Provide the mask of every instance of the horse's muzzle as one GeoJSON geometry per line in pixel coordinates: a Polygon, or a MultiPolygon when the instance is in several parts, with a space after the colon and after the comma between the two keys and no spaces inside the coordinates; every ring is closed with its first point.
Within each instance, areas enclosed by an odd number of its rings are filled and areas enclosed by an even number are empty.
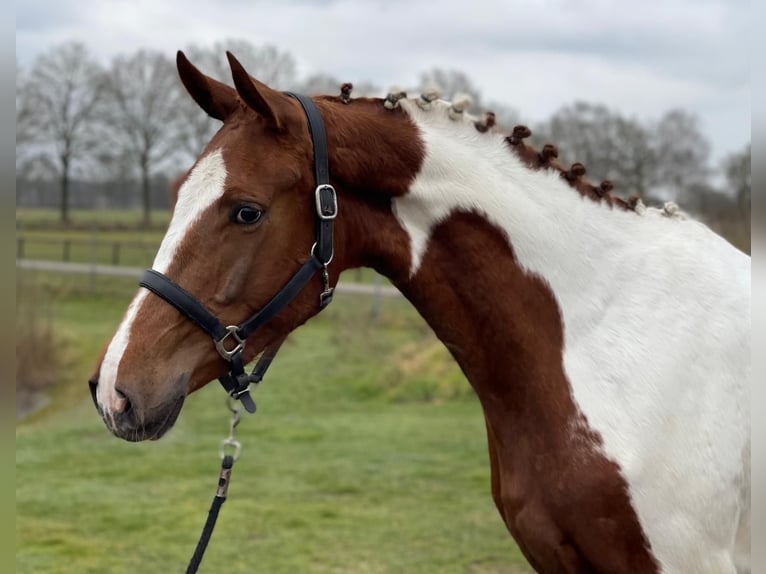
{"type": "Polygon", "coordinates": [[[158,405],[147,408],[141,398],[123,389],[116,387],[115,391],[121,399],[122,408],[108,413],[98,402],[97,396],[98,380],[94,379],[89,380],[90,391],[94,404],[106,426],[115,436],[131,442],[159,439],[172,427],[179,415],[185,399],[184,384],[188,377],[183,374],[175,386],[179,391],[158,405]]]}

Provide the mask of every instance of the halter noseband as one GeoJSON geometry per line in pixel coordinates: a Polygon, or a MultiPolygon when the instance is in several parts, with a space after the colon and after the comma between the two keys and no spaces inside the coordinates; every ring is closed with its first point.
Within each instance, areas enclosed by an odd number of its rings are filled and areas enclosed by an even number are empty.
{"type": "Polygon", "coordinates": [[[320,311],[332,301],[334,291],[330,284],[327,266],[333,258],[333,224],[338,212],[337,195],[329,180],[328,155],[326,134],[320,111],[311,99],[303,95],[286,92],[301,104],[307,119],[314,152],[316,225],[315,243],[311,246],[309,258],[292,277],[261,309],[241,324],[226,326],[191,294],[163,274],[153,269],[146,270],[138,283],[166,301],[212,338],[219,355],[229,363],[229,372],[218,379],[232,398],[240,400],[247,411],[251,413],[255,411],[255,404],[249,392],[250,384],[260,382],[279,348],[281,341],[267,347],[250,374],[245,373],[242,355],[247,338],[269,321],[290,303],[309,282],[317,272],[321,271],[323,286],[319,303],[320,311]],[[233,347],[227,349],[227,339],[231,339],[228,344],[234,343],[233,347]]]}

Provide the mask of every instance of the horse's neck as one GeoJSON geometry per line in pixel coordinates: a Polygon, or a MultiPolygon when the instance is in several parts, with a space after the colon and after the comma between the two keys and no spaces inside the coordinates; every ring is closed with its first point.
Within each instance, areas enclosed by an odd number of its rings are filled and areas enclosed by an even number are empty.
{"type": "MultiPolygon", "coordinates": [[[[541,363],[555,359],[561,364],[562,334],[565,312],[568,334],[585,331],[597,323],[610,299],[618,295],[630,273],[631,261],[624,256],[637,241],[642,241],[647,219],[632,212],[622,212],[581,197],[556,173],[529,169],[512,153],[500,137],[476,132],[472,126],[455,122],[436,112],[423,112],[414,107],[409,110],[427,146],[426,157],[407,195],[392,199],[395,215],[409,237],[411,285],[402,285],[443,339],[453,338],[456,327],[491,352],[493,362],[528,363],[535,358],[541,363]],[[448,304],[434,302],[447,293],[452,297],[448,304]],[[454,215],[458,213],[474,213],[472,217],[454,215]]],[[[539,367],[528,365],[528,377],[539,367]]]]}
{"type": "MultiPolygon", "coordinates": [[[[397,216],[411,237],[411,279],[398,284],[456,358],[482,400],[495,404],[491,412],[501,417],[513,410],[523,420],[573,421],[578,416],[565,370],[564,349],[574,333],[585,334],[599,323],[610,298],[619,297],[622,287],[611,271],[601,269],[606,262],[595,259],[600,255],[608,259],[619,252],[617,248],[601,249],[587,241],[578,241],[578,231],[568,226],[553,228],[548,218],[531,219],[523,226],[531,233],[536,228],[541,238],[517,249],[513,230],[502,226],[477,208],[456,210],[433,224],[427,232],[414,226],[417,209],[405,198],[395,200],[397,216]],[[416,234],[427,235],[427,246],[418,255],[416,234]]],[[[619,349],[593,349],[594,353],[619,355],[619,349]]],[[[565,428],[562,424],[549,424],[546,428],[565,428]]],[[[564,193],[574,195],[573,191],[565,188],[564,193]]]]}
{"type": "Polygon", "coordinates": [[[562,369],[563,332],[561,320],[554,296],[546,284],[538,277],[526,274],[518,265],[503,233],[476,214],[460,213],[452,216],[433,231],[430,244],[418,270],[411,280],[399,286],[454,356],[482,400],[493,405],[492,411],[503,416],[511,411],[543,420],[553,417],[568,419],[575,415],[562,369]]]}
{"type": "MultiPolygon", "coordinates": [[[[393,121],[410,150],[394,143],[377,147],[365,155],[379,163],[394,162],[405,166],[407,157],[413,158],[407,169],[385,175],[407,185],[406,194],[395,193],[387,197],[395,217],[378,208],[367,211],[347,240],[364,245],[358,251],[367,256],[352,264],[371,264],[391,277],[450,349],[480,394],[501,396],[520,409],[529,401],[549,407],[551,396],[567,392],[563,371],[564,311],[567,333],[583,332],[596,322],[609,300],[620,292],[627,262],[614,264],[628,252],[642,217],[597,204],[580,196],[556,173],[529,169],[513,154],[500,136],[478,133],[471,124],[451,120],[438,110],[425,112],[403,102],[417,129],[409,122],[393,121]],[[518,393],[507,393],[510,384],[518,393]]],[[[364,163],[364,146],[361,138],[355,154],[345,169],[364,163]]],[[[381,117],[369,120],[367,128],[386,129],[385,111],[381,117]]],[[[558,400],[564,410],[571,408],[558,400]]],[[[348,128],[340,131],[348,138],[348,128]]]]}

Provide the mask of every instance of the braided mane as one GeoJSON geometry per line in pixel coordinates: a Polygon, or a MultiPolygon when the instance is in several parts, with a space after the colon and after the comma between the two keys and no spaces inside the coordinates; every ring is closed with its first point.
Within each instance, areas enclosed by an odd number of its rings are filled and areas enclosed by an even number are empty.
{"type": "MultiPolygon", "coordinates": [[[[510,133],[497,125],[495,112],[487,111],[482,118],[467,113],[472,103],[470,96],[464,95],[456,95],[451,103],[440,99],[441,93],[438,88],[431,87],[424,90],[420,97],[411,99],[423,110],[445,109],[450,119],[472,123],[478,132],[502,135],[510,150],[530,169],[543,170],[556,170],[569,185],[581,195],[595,201],[623,211],[632,211],[640,215],[650,212],[673,219],[686,219],[687,217],[674,202],[666,202],[662,208],[646,207],[639,195],[631,195],[626,199],[613,195],[613,182],[604,179],[597,185],[585,178],[586,168],[582,163],[576,162],[567,167],[558,160],[558,150],[555,145],[547,143],[539,150],[523,141],[533,134],[526,125],[516,125],[510,133]]],[[[400,101],[408,98],[406,93],[403,89],[392,88],[385,98],[356,98],[370,102],[376,102],[389,110],[394,110],[400,107],[400,101]]],[[[341,84],[339,96],[321,96],[325,99],[348,105],[354,101],[351,96],[353,85],[348,82],[341,84]]]]}
{"type": "Polygon", "coordinates": [[[531,136],[531,131],[527,126],[517,125],[505,139],[515,154],[528,166],[533,169],[555,169],[568,184],[582,195],[598,202],[605,202],[610,206],[625,210],[640,212],[643,205],[639,197],[635,195],[630,196],[627,200],[612,195],[613,185],[611,181],[605,180],[596,185],[585,179],[586,169],[582,163],[576,161],[568,168],[558,160],[558,150],[555,145],[547,143],[539,151],[524,142],[525,139],[531,136]]]}
{"type": "MultiPolygon", "coordinates": [[[[650,212],[674,219],[686,219],[687,217],[674,202],[666,202],[661,209],[651,207],[647,208],[638,195],[630,195],[627,200],[611,194],[614,185],[608,180],[602,180],[598,186],[585,179],[586,169],[582,163],[576,161],[568,168],[558,160],[558,149],[554,144],[546,143],[539,151],[524,142],[532,133],[528,126],[518,125],[505,138],[512,151],[529,167],[533,169],[555,169],[568,184],[582,195],[596,202],[603,202],[618,209],[642,214],[650,212]]],[[[475,123],[478,130],[483,133],[490,127],[494,126],[494,113],[487,112],[484,121],[475,123]]]]}

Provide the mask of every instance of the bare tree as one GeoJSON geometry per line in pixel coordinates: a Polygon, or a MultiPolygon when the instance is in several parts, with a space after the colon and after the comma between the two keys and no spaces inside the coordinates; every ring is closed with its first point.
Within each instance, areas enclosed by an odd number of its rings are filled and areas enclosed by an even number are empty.
{"type": "MultiPolygon", "coordinates": [[[[381,97],[385,95],[382,88],[378,85],[370,81],[362,80],[360,81],[353,81],[353,88],[352,97],[381,97]]],[[[337,91],[339,88],[336,88],[337,91]]]]}
{"type": "Polygon", "coordinates": [[[515,108],[497,101],[488,101],[485,106],[486,110],[482,111],[492,111],[495,115],[497,126],[501,129],[510,132],[514,126],[520,123],[520,114],[515,108]]]}
{"type": "Polygon", "coordinates": [[[137,168],[141,184],[141,194],[143,209],[143,224],[148,227],[151,216],[151,179],[154,172],[164,165],[168,166],[176,157],[183,133],[182,95],[174,64],[163,53],[142,50],[132,55],[116,57],[109,72],[108,90],[112,104],[105,110],[105,116],[111,128],[113,143],[112,152],[116,158],[131,158],[137,168]]]}
{"type": "Polygon", "coordinates": [[[627,194],[637,195],[649,201],[658,199],[655,187],[657,179],[657,157],[656,152],[651,145],[651,134],[642,124],[632,118],[616,117],[614,121],[614,166],[606,177],[611,177],[620,184],[627,194]]]}
{"type": "Polygon", "coordinates": [[[179,150],[183,152],[186,160],[192,161],[197,158],[216,132],[220,127],[221,123],[205,114],[193,100],[189,96],[184,93],[179,104],[179,113],[183,118],[183,132],[179,140],[179,150]]]}
{"type": "Polygon", "coordinates": [[[416,91],[420,91],[431,88],[438,88],[445,100],[452,100],[460,94],[470,96],[472,101],[472,113],[479,115],[489,110],[495,114],[497,124],[499,128],[509,131],[519,122],[520,115],[516,109],[502,102],[494,100],[486,101],[478,88],[467,74],[459,70],[451,69],[433,68],[420,74],[419,82],[416,91]]]}
{"type": "Polygon", "coordinates": [[[418,88],[420,90],[436,87],[440,90],[444,98],[448,100],[453,99],[456,95],[463,94],[471,96],[475,108],[481,109],[482,105],[481,93],[471,80],[464,72],[457,70],[446,70],[439,68],[435,68],[421,73],[418,88]]]}
{"type": "Polygon", "coordinates": [[[302,93],[313,96],[318,95],[336,95],[340,93],[340,87],[342,82],[330,74],[322,73],[317,73],[310,76],[298,84],[297,90],[302,93]]]}
{"type": "MultiPolygon", "coordinates": [[[[17,62],[16,71],[16,172],[17,178],[24,173],[29,171],[27,153],[32,137],[33,132],[31,122],[33,117],[28,96],[27,79],[27,75],[25,71],[19,67],[17,62]]],[[[17,184],[17,198],[22,191],[24,187],[17,184]]]]}
{"type": "Polygon", "coordinates": [[[18,147],[28,143],[32,138],[32,128],[31,124],[33,117],[28,94],[28,80],[26,72],[16,64],[16,131],[17,161],[18,163],[18,147]]]}
{"type": "Polygon", "coordinates": [[[730,193],[734,193],[739,207],[742,213],[749,219],[751,204],[751,145],[749,142],[741,151],[731,154],[724,159],[723,164],[723,172],[726,179],[726,190],[730,193]]]}
{"type": "Polygon", "coordinates": [[[613,127],[615,114],[605,106],[580,101],[573,104],[564,106],[557,111],[533,133],[534,139],[538,145],[548,142],[555,144],[559,150],[559,157],[564,163],[582,162],[592,177],[614,177],[613,166],[615,159],[612,150],[614,139],[613,127]]]}
{"type": "Polygon", "coordinates": [[[699,118],[692,113],[679,109],[674,109],[664,114],[652,131],[653,145],[658,162],[658,181],[660,186],[668,188],[671,194],[687,199],[694,188],[706,183],[710,175],[709,159],[710,151],[710,144],[700,128],[699,118]]]}
{"type": "Polygon", "coordinates": [[[583,102],[577,102],[561,108],[539,128],[540,135],[536,136],[536,143],[541,144],[548,141],[558,146],[560,159],[565,163],[583,162],[589,176],[592,180],[612,179],[623,194],[649,195],[656,178],[656,160],[655,153],[650,144],[650,134],[638,121],[624,117],[603,105],[583,102]]]}
{"type": "Polygon", "coordinates": [[[230,84],[231,76],[230,68],[225,54],[227,50],[233,53],[253,77],[273,88],[282,90],[293,88],[296,80],[296,61],[290,53],[282,51],[274,45],[268,44],[257,46],[246,40],[238,39],[228,39],[215,43],[209,52],[211,76],[230,84]]]}
{"type": "MultiPolygon", "coordinates": [[[[217,42],[210,47],[191,45],[185,49],[186,56],[204,72],[224,83],[231,84],[231,74],[226,54],[227,50],[232,52],[252,76],[272,87],[279,89],[292,89],[296,82],[296,62],[290,53],[281,51],[272,45],[257,46],[246,40],[238,39],[228,39],[217,42]]],[[[182,144],[185,152],[192,158],[196,158],[220,126],[218,122],[205,115],[191,98],[185,98],[182,102],[183,113],[185,117],[185,136],[182,144]]]]}
{"type": "Polygon", "coordinates": [[[36,60],[26,81],[22,82],[21,93],[17,90],[17,119],[22,119],[21,134],[17,123],[17,136],[35,146],[35,156],[28,159],[31,164],[48,166],[59,177],[61,197],[60,210],[62,222],[69,222],[69,193],[73,170],[87,161],[98,142],[98,136],[94,128],[97,106],[104,93],[103,71],[87,51],[83,44],[73,42],[54,47],[36,60]],[[22,103],[19,109],[19,97],[22,103]]]}
{"type": "MultiPolygon", "coordinates": [[[[339,95],[341,85],[348,81],[348,78],[342,81],[330,74],[324,73],[316,73],[297,83],[295,88],[298,92],[313,96],[320,95],[339,95]]],[[[382,90],[374,84],[368,81],[351,81],[353,88],[352,93],[352,97],[370,97],[382,95],[382,90]]]]}

